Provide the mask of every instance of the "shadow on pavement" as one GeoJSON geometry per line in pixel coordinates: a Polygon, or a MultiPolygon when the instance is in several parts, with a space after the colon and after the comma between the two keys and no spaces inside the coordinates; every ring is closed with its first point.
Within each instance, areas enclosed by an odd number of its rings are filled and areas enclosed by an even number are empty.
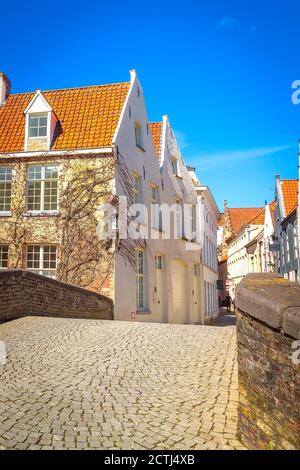
{"type": "Polygon", "coordinates": [[[221,309],[220,314],[218,319],[215,323],[214,326],[224,327],[229,326],[235,326],[236,324],[236,315],[235,317],[234,313],[228,313],[227,314],[226,309],[221,309]]]}

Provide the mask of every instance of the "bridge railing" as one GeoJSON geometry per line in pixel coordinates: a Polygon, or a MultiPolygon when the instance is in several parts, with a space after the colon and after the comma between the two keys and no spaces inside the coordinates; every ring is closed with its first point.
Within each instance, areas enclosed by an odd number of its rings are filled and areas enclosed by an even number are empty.
{"type": "Polygon", "coordinates": [[[276,274],[253,274],[246,277],[238,288],[236,300],[239,379],[238,431],[240,440],[250,449],[300,449],[300,285],[288,281],[276,274]]]}
{"type": "Polygon", "coordinates": [[[112,300],[106,297],[82,288],[60,282],[56,280],[27,271],[21,270],[5,270],[0,273],[0,323],[25,316],[46,316],[76,318],[101,319],[113,319],[113,304],[112,300]]]}

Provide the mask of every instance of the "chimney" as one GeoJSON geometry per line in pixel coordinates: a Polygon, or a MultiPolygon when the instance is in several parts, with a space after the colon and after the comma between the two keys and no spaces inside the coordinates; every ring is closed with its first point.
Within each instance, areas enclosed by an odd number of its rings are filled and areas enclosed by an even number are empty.
{"type": "Polygon", "coordinates": [[[0,72],[0,106],[4,105],[10,93],[11,86],[11,82],[10,81],[3,72],[0,72]]]}

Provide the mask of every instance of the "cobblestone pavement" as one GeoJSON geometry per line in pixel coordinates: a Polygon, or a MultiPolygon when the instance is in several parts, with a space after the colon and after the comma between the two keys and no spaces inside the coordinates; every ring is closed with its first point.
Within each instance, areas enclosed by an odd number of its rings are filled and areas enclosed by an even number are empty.
{"type": "Polygon", "coordinates": [[[237,417],[237,380],[235,326],[206,326],[172,325],[28,317],[0,326],[0,339],[6,343],[7,353],[7,364],[0,367],[0,449],[59,449],[63,448],[146,449],[243,449],[236,437],[237,417]]]}

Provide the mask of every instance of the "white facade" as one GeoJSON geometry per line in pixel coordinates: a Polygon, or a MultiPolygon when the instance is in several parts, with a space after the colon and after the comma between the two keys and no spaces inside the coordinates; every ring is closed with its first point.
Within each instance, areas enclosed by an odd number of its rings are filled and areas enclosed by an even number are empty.
{"type": "MultiPolygon", "coordinates": [[[[189,243],[184,239],[161,239],[163,234],[153,226],[153,231],[158,239],[147,238],[145,249],[138,250],[139,268],[137,273],[127,260],[117,255],[115,263],[115,320],[123,320],[180,323],[203,323],[204,319],[200,259],[200,246],[197,242],[189,243]]],[[[130,173],[139,179],[140,202],[145,204],[150,214],[154,195],[160,203],[175,207],[180,204],[197,205],[197,193],[183,160],[173,132],[166,116],[163,118],[160,155],[156,155],[153,141],[149,126],[143,91],[136,74],[132,71],[131,86],[114,140],[115,147],[122,156],[130,173]],[[138,138],[141,145],[137,146],[136,126],[140,129],[138,138]]],[[[177,221],[176,215],[172,219],[171,234],[177,221]]],[[[117,183],[117,194],[122,195],[122,189],[117,183]]]]}
{"type": "Polygon", "coordinates": [[[272,214],[273,209],[272,206],[274,203],[270,204],[266,204],[265,209],[265,221],[262,240],[260,244],[260,250],[261,264],[262,272],[268,273],[275,272],[275,259],[274,252],[270,251],[270,246],[274,244],[274,239],[275,229],[272,214]]]}
{"type": "Polygon", "coordinates": [[[228,243],[228,270],[229,294],[233,300],[235,297],[236,288],[246,275],[253,271],[250,268],[251,264],[247,250],[247,245],[256,239],[262,232],[264,227],[261,225],[243,225],[237,233],[228,243]]]}
{"type": "Polygon", "coordinates": [[[200,219],[200,237],[202,245],[202,257],[204,301],[205,322],[209,323],[219,315],[219,307],[217,287],[218,275],[217,241],[218,237],[218,222],[220,215],[217,205],[208,187],[206,186],[200,186],[197,188],[200,219]]]}

